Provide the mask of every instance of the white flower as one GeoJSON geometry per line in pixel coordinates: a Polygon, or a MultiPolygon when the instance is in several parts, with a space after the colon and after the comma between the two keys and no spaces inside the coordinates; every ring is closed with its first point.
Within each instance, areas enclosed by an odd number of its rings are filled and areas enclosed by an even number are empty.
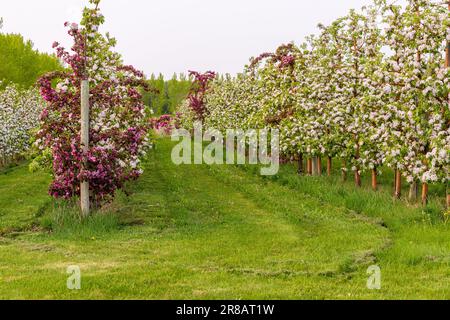
{"type": "Polygon", "coordinates": [[[392,89],[390,85],[386,85],[383,89],[383,92],[386,94],[390,94],[392,91],[392,89]]]}
{"type": "Polygon", "coordinates": [[[125,168],[126,167],[126,163],[122,160],[120,159],[119,158],[118,163],[120,166],[120,167],[125,168]]]}

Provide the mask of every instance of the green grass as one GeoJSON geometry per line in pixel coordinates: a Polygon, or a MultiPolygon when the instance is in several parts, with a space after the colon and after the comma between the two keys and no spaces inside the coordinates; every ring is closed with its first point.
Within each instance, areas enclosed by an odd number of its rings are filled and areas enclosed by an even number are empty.
{"type": "Polygon", "coordinates": [[[0,170],[0,235],[4,233],[13,230],[19,231],[27,228],[31,228],[36,218],[43,214],[50,204],[51,200],[47,193],[48,185],[51,180],[51,176],[42,172],[36,173],[30,173],[26,162],[16,166],[12,165],[9,168],[0,170]]]}
{"type": "Polygon", "coordinates": [[[73,299],[393,299],[401,298],[420,299],[428,298],[450,299],[450,227],[443,222],[441,202],[433,198],[427,210],[391,199],[389,180],[381,181],[384,186],[380,192],[375,193],[367,189],[355,190],[351,183],[340,183],[338,176],[327,178],[298,177],[291,165],[283,166],[279,175],[268,179],[257,176],[257,167],[213,166],[174,166],[170,160],[171,143],[163,139],[157,141],[156,149],[145,162],[145,175],[130,187],[131,197],[119,194],[116,201],[86,221],[80,222],[72,205],[50,201],[46,195],[47,176],[40,174],[30,175],[23,165],[0,174],[0,226],[4,231],[0,241],[0,298],[73,299]],[[66,268],[71,265],[80,265],[82,276],[82,290],[72,292],[66,288],[66,268]],[[374,291],[366,289],[367,267],[375,263],[382,269],[382,290],[374,291]]]}

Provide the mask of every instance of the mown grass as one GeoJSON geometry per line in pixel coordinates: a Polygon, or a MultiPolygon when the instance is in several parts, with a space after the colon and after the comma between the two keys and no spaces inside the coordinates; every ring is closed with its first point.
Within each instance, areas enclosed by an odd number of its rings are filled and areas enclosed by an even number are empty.
{"type": "Polygon", "coordinates": [[[23,229],[30,228],[38,217],[44,214],[51,202],[47,192],[48,186],[51,180],[51,175],[42,172],[34,173],[29,172],[27,163],[22,163],[18,165],[11,165],[7,168],[0,169],[0,234],[14,230],[19,231],[23,229]]]}
{"type": "Polygon", "coordinates": [[[449,226],[443,222],[440,202],[433,198],[428,210],[391,199],[389,181],[381,181],[384,186],[380,192],[374,193],[368,189],[356,190],[351,183],[340,183],[337,171],[332,178],[297,177],[294,166],[284,165],[279,175],[269,178],[259,177],[256,167],[214,166],[174,166],[170,160],[171,142],[161,138],[145,164],[146,171],[142,178],[130,187],[131,197],[120,193],[115,202],[88,220],[80,222],[73,206],[52,202],[45,195],[48,176],[31,175],[21,166],[0,176],[0,205],[6,214],[0,218],[0,223],[6,231],[0,239],[0,298],[125,299],[364,299],[426,298],[450,299],[450,259],[449,226]],[[66,288],[66,268],[71,265],[79,265],[82,273],[82,289],[74,292],[66,288]],[[382,290],[367,290],[367,266],[378,264],[382,271],[382,290]],[[39,228],[26,228],[21,232],[11,232],[11,226],[22,226],[32,224],[39,228]],[[22,189],[29,193],[26,201],[9,203],[22,195],[22,189]]]}

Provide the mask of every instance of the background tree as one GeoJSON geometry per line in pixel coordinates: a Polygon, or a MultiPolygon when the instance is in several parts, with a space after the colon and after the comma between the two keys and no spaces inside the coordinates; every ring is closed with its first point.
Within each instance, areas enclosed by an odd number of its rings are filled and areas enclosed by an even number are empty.
{"type": "Polygon", "coordinates": [[[166,81],[161,73],[158,77],[152,74],[148,82],[149,86],[156,89],[151,92],[140,92],[143,96],[143,100],[146,105],[153,110],[156,115],[170,114],[174,114],[178,106],[187,98],[192,81],[183,74],[180,75],[179,80],[177,75],[174,75],[171,80],[166,81]]]}
{"type": "Polygon", "coordinates": [[[168,84],[166,81],[164,84],[163,99],[163,101],[161,109],[161,114],[169,114],[170,112],[170,104],[169,89],[168,84]]]}
{"type": "MultiPolygon", "coordinates": [[[[0,33],[0,81],[2,81],[2,89],[9,84],[19,85],[19,87],[27,89],[36,84],[37,79],[42,75],[50,71],[61,70],[62,67],[58,59],[53,55],[41,53],[33,48],[33,44],[30,40],[26,40],[19,34],[6,34],[0,33]]],[[[3,22],[3,20],[0,20],[0,29],[3,22]]]]}

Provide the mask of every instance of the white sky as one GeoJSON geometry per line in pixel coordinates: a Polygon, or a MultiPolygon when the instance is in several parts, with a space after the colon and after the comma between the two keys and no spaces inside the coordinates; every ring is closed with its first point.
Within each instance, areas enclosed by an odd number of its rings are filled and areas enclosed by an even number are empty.
{"type": "MultiPolygon", "coordinates": [[[[126,64],[131,64],[148,74],[161,72],[167,77],[171,77],[174,72],[178,73],[193,70],[203,71],[210,70],[226,73],[240,72],[251,57],[267,51],[273,51],[278,45],[292,41],[302,43],[306,35],[317,32],[317,24],[321,22],[327,24],[344,15],[352,8],[359,8],[372,2],[371,0],[157,0],[103,0],[100,6],[107,22],[101,31],[109,31],[118,41],[117,51],[123,55],[126,64]]],[[[70,40],[63,25],[65,21],[79,22],[82,9],[89,0],[0,0],[0,15],[4,20],[3,32],[21,33],[26,39],[31,39],[38,50],[53,53],[52,44],[56,40],[69,48],[70,40]]]]}

